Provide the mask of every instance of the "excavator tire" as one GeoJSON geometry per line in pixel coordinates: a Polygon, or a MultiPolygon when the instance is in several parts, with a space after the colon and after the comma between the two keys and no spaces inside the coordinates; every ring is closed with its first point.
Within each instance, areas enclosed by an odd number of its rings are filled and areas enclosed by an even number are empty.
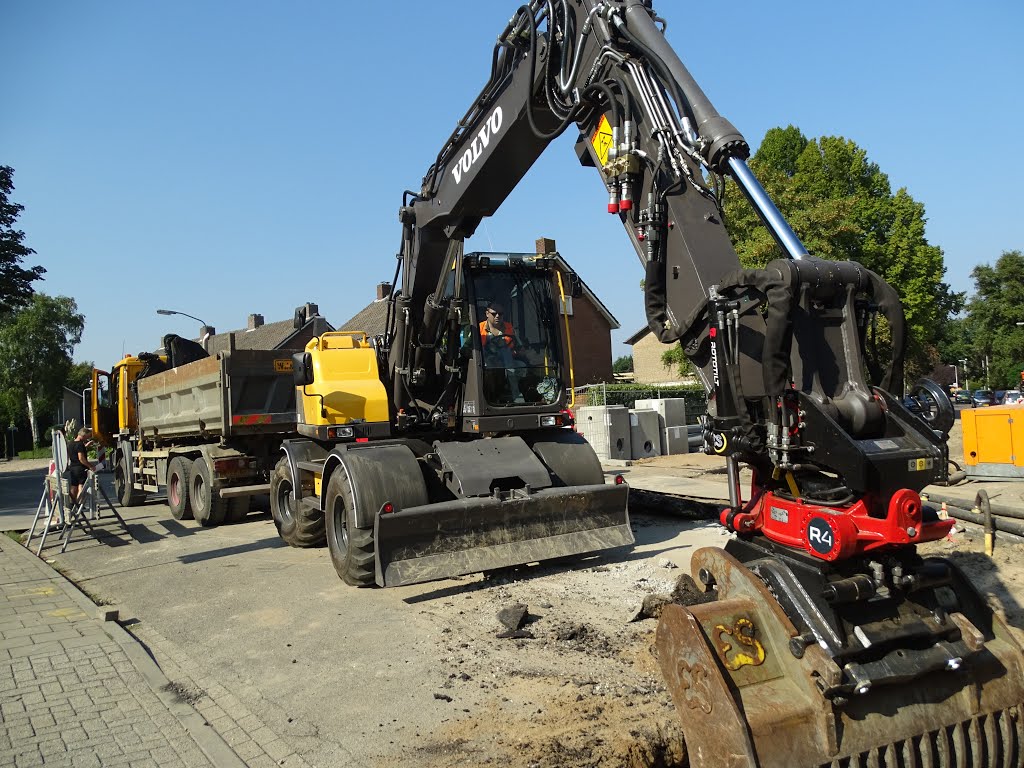
{"type": "Polygon", "coordinates": [[[561,431],[550,438],[536,441],[531,445],[532,449],[547,467],[557,485],[568,487],[574,486],[597,485],[604,483],[604,476],[600,461],[591,445],[578,433],[561,431]]]}
{"type": "Polygon", "coordinates": [[[374,585],[374,529],[360,529],[355,526],[353,498],[347,470],[341,464],[331,476],[326,493],[326,536],[332,562],[340,578],[347,584],[360,587],[374,585]]]}
{"type": "Polygon", "coordinates": [[[146,498],[146,493],[132,489],[128,482],[130,473],[126,458],[122,457],[116,464],[114,474],[114,488],[116,496],[121,506],[128,507],[137,506],[143,504],[146,498]]]}
{"type": "Polygon", "coordinates": [[[292,478],[287,458],[282,457],[276,466],[270,481],[270,495],[271,513],[279,535],[289,546],[303,548],[323,546],[326,542],[326,526],[324,514],[319,509],[313,510],[304,505],[294,503],[291,498],[292,478]]]}
{"type": "MultiPolygon", "coordinates": [[[[923,668],[912,677],[836,695],[849,666],[842,667],[811,637],[801,636],[763,580],[723,549],[703,548],[694,553],[691,566],[695,578],[713,590],[718,599],[688,606],[667,605],[658,624],[656,644],[661,668],[682,723],[690,765],[694,768],[803,768],[903,768],[1024,766],[1024,654],[1001,620],[989,611],[975,611],[977,593],[958,571],[954,571],[954,586],[964,612],[948,613],[971,650],[953,664],[928,664],[928,648],[890,651],[896,665],[918,664],[923,668]]],[[[885,658],[874,667],[884,675],[885,658]]]]}
{"type": "Polygon", "coordinates": [[[213,527],[224,523],[227,508],[227,500],[221,498],[215,493],[206,461],[200,457],[191,464],[189,495],[191,500],[194,518],[202,527],[213,527]]]}
{"type": "Polygon", "coordinates": [[[193,515],[191,503],[189,496],[189,475],[191,462],[180,455],[171,459],[167,473],[166,485],[167,500],[172,516],[177,520],[193,519],[193,515]]]}

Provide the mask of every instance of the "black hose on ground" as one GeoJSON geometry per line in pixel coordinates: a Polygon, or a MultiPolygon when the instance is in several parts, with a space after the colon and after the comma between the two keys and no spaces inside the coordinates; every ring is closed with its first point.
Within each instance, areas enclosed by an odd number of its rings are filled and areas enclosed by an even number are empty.
{"type": "MultiPolygon", "coordinates": [[[[991,511],[994,516],[1020,520],[1024,520],[1024,509],[1017,509],[1007,506],[991,504],[991,511]]],[[[945,503],[951,506],[962,506],[964,501],[940,494],[930,493],[927,493],[928,501],[937,504],[945,503]]]]}
{"type": "MultiPolygon", "coordinates": [[[[1024,538],[1024,524],[993,515],[991,519],[991,524],[995,531],[1013,535],[1024,538]]],[[[986,527],[986,515],[980,512],[974,512],[947,504],[948,514],[956,519],[973,523],[983,527],[986,527]]]]}

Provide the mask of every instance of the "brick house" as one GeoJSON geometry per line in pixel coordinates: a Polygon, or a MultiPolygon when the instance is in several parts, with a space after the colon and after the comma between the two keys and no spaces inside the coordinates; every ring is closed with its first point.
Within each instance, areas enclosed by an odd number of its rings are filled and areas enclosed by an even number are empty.
{"type": "Polygon", "coordinates": [[[626,344],[632,346],[633,368],[633,379],[636,383],[653,384],[688,384],[696,382],[693,376],[681,377],[675,364],[665,365],[662,361],[662,355],[673,346],[661,343],[648,327],[644,327],[625,340],[626,344]]]}
{"type": "MultiPolygon", "coordinates": [[[[611,332],[621,327],[616,319],[582,279],[582,295],[578,298],[566,297],[565,314],[568,314],[568,325],[572,343],[574,382],[577,387],[586,384],[612,381],[612,349],[611,332]]],[[[382,283],[377,285],[376,298],[351,318],[339,326],[340,331],[365,331],[371,338],[385,331],[388,303],[387,299],[392,289],[391,283],[382,283]]],[[[555,256],[563,272],[573,271],[565,259],[554,251],[554,241],[542,238],[538,243],[538,251],[555,256]]],[[[563,337],[563,360],[568,361],[566,341],[563,337]]],[[[559,326],[564,338],[564,326],[559,326]]]]}

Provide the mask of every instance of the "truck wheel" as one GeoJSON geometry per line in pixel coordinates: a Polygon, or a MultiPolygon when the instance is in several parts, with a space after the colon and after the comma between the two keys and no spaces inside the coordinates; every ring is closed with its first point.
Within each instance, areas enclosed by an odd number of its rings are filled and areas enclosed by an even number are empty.
{"type": "Polygon", "coordinates": [[[326,494],[326,536],[332,562],[338,574],[345,583],[354,586],[368,586],[374,584],[374,529],[360,529],[355,527],[354,508],[348,473],[344,465],[339,465],[331,475],[326,494]]]}
{"type": "Polygon", "coordinates": [[[192,519],[193,515],[189,491],[189,472],[191,463],[184,457],[178,456],[171,459],[168,469],[166,482],[168,506],[174,519],[179,520],[192,519]]]}
{"type": "Polygon", "coordinates": [[[133,490],[127,481],[130,476],[129,469],[126,458],[122,457],[118,462],[115,468],[114,475],[114,487],[115,493],[121,506],[128,507],[140,505],[145,501],[146,493],[133,490]]]}
{"type": "Polygon", "coordinates": [[[272,516],[280,537],[289,545],[295,547],[312,547],[321,546],[326,542],[325,521],[323,513],[318,509],[312,510],[301,504],[294,503],[291,498],[292,478],[287,458],[283,457],[277,464],[271,478],[270,504],[272,516]]]}
{"type": "Polygon", "coordinates": [[[203,458],[198,458],[192,464],[190,475],[189,494],[195,520],[205,527],[212,527],[223,523],[226,515],[227,501],[215,494],[212,484],[209,468],[203,458]]]}
{"type": "Polygon", "coordinates": [[[249,514],[251,497],[247,496],[235,497],[228,500],[225,521],[229,523],[234,523],[241,522],[249,514]]]}

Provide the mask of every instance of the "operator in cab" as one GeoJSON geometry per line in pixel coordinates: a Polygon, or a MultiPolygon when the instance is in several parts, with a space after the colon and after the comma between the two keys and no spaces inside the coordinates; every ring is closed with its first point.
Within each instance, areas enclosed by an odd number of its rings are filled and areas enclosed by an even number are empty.
{"type": "Polygon", "coordinates": [[[519,357],[522,344],[518,344],[512,324],[505,321],[504,307],[501,303],[493,301],[488,303],[485,312],[485,319],[479,323],[481,345],[484,353],[485,367],[495,369],[504,369],[511,392],[515,403],[525,403],[520,387],[520,380],[527,363],[519,357]]]}

